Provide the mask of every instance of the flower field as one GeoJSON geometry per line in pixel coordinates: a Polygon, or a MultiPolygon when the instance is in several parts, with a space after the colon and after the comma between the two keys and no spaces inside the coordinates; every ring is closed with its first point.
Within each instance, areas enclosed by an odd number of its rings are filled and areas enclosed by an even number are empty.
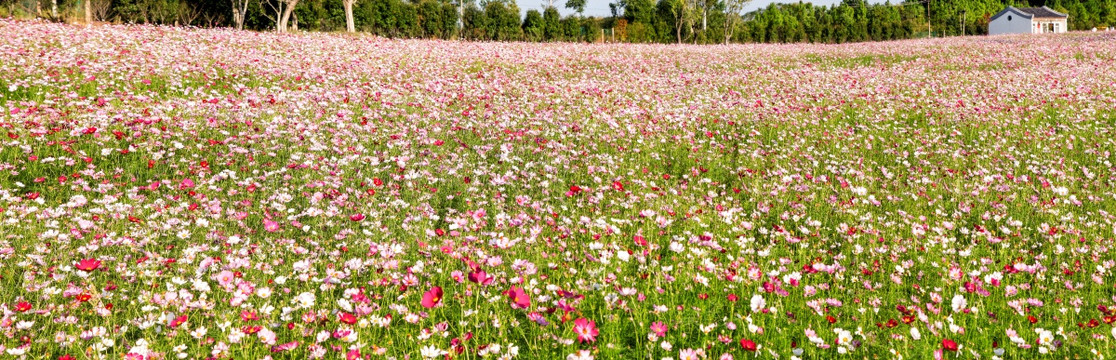
{"type": "Polygon", "coordinates": [[[373,359],[833,359],[1069,359],[1116,358],[1116,74],[1116,35],[1083,33],[1060,36],[976,37],[841,45],[678,46],[446,42],[319,34],[290,35],[146,26],[76,26],[0,19],[0,349],[5,357],[40,359],[368,358],[373,359]]]}

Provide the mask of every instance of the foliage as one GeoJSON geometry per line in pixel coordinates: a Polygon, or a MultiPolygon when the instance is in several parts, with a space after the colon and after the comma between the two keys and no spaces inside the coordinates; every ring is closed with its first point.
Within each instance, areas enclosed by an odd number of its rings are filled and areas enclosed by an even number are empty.
{"type": "MultiPolygon", "coordinates": [[[[50,21],[0,21],[0,318],[0,352],[10,358],[43,359],[774,359],[1092,359],[1116,356],[1116,246],[1116,168],[1112,160],[1116,145],[1116,33],[1078,33],[1050,36],[965,37],[823,46],[802,44],[709,46],[550,44],[391,39],[347,34],[254,32],[145,25],[74,26],[50,21]]],[[[509,3],[467,9],[487,39],[517,36],[501,22],[509,3]]],[[[388,35],[419,36],[418,16],[364,16],[365,25],[388,35]]],[[[788,41],[812,34],[774,16],[762,36],[788,41]]],[[[568,16],[559,24],[564,38],[592,41],[592,25],[568,16]]],[[[360,6],[404,12],[426,6],[369,0],[360,6]]],[[[300,13],[304,27],[328,26],[312,5],[300,13]]]]}
{"type": "MultiPolygon", "coordinates": [[[[891,40],[925,37],[932,31],[933,36],[986,35],[988,18],[1007,6],[1047,6],[1069,14],[1069,30],[1088,30],[1116,25],[1116,0],[1033,0],[1029,3],[1009,0],[922,1],[904,0],[900,2],[870,3],[863,0],[845,0],[833,6],[819,6],[806,2],[774,3],[746,14],[739,14],[747,0],[616,0],[609,4],[613,16],[606,18],[581,16],[587,3],[583,0],[569,0],[564,5],[578,13],[564,18],[554,8],[545,8],[530,17],[520,17],[520,9],[514,0],[467,1],[459,14],[456,0],[360,0],[355,10],[356,29],[386,37],[451,39],[459,36],[472,40],[517,41],[595,41],[602,28],[612,30],[619,19],[624,19],[623,39],[632,42],[689,43],[708,44],[730,42],[792,43],[797,42],[836,43],[891,40]],[[459,33],[459,19],[463,27],[459,33]]],[[[189,25],[210,27],[234,26],[231,5],[228,0],[93,0],[98,20],[124,23],[189,25]]],[[[298,3],[294,16],[302,31],[343,31],[345,23],[341,0],[303,0],[298,3]]],[[[43,16],[49,7],[47,0],[0,0],[5,12],[25,16],[43,16]]],[[[246,27],[255,30],[274,30],[276,14],[264,14],[259,0],[249,2],[246,27]]],[[[80,0],[58,0],[65,13],[76,13],[80,0]]]]}

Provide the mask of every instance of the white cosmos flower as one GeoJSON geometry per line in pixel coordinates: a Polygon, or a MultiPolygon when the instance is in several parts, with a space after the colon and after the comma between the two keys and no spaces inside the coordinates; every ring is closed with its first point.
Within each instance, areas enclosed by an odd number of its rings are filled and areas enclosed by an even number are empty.
{"type": "Polygon", "coordinates": [[[956,294],[951,301],[951,306],[954,312],[959,312],[966,308],[967,308],[967,301],[964,296],[960,294],[956,294]]]}
{"type": "Polygon", "coordinates": [[[766,308],[766,301],[760,294],[756,294],[751,297],[750,302],[750,307],[753,312],[758,312],[765,308],[766,308]]]}

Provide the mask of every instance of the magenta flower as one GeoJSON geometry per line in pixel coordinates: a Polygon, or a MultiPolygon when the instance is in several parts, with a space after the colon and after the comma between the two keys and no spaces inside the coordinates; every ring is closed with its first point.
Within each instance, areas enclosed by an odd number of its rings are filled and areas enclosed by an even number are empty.
{"type": "Polygon", "coordinates": [[[428,308],[432,308],[438,305],[440,302],[444,293],[441,287],[436,286],[426,292],[423,296],[421,303],[422,306],[428,308]]]}
{"type": "Polygon", "coordinates": [[[665,336],[668,329],[667,325],[660,321],[651,324],[650,330],[658,336],[661,337],[665,336]]]}
{"type": "Polygon", "coordinates": [[[98,260],[90,258],[91,259],[85,259],[81,260],[77,263],[75,267],[80,270],[86,272],[91,272],[98,269],[101,266],[102,262],[98,260]]]}
{"type": "Polygon", "coordinates": [[[503,293],[510,298],[514,308],[527,309],[531,304],[531,300],[529,295],[521,288],[513,286],[508,290],[503,293]]]}
{"type": "Polygon", "coordinates": [[[583,318],[579,318],[574,321],[574,331],[577,335],[579,342],[595,342],[597,336],[599,332],[594,321],[583,318]]]}
{"type": "Polygon", "coordinates": [[[477,283],[483,285],[488,285],[495,281],[493,277],[488,275],[485,271],[478,268],[474,271],[469,274],[468,279],[472,282],[477,283]]]}

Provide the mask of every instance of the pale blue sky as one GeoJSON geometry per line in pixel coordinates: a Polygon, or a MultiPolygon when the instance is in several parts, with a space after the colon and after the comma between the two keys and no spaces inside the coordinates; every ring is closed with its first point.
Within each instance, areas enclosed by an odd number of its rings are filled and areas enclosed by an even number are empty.
{"type": "MultiPolygon", "coordinates": [[[[585,12],[585,16],[612,16],[608,4],[613,0],[588,0],[585,12]]],[[[541,10],[547,5],[547,0],[516,0],[517,5],[520,7],[522,14],[531,9],[541,10]]],[[[765,7],[769,4],[775,2],[792,3],[798,1],[794,0],[754,0],[745,8],[745,12],[765,7]]],[[[555,5],[559,10],[562,15],[566,15],[575,13],[571,10],[564,8],[566,0],[553,0],[555,5]]],[[[811,2],[817,5],[822,5],[827,6],[837,4],[841,0],[815,0],[806,2],[811,2]]],[[[884,0],[868,0],[872,3],[882,3],[884,0]]]]}

